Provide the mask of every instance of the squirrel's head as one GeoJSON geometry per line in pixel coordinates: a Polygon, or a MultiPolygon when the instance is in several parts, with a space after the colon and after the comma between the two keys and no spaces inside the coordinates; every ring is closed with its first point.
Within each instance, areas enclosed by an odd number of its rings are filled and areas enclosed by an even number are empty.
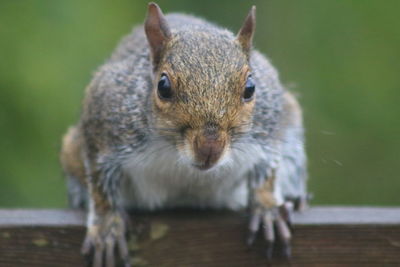
{"type": "Polygon", "coordinates": [[[251,127],[253,108],[255,104],[255,86],[249,62],[252,39],[255,28],[255,7],[253,6],[238,34],[234,36],[231,32],[199,23],[191,26],[183,26],[178,29],[170,29],[167,21],[159,7],[153,3],[149,3],[148,14],[145,24],[145,30],[150,49],[153,67],[153,86],[152,99],[155,128],[164,136],[174,143],[181,155],[197,168],[205,170],[217,165],[229,152],[236,137],[240,134],[246,133],[251,127]]]}

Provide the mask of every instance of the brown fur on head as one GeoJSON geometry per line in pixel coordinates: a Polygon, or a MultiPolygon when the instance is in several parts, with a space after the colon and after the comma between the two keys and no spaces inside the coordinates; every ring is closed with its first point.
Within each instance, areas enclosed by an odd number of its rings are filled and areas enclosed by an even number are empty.
{"type": "Polygon", "coordinates": [[[192,164],[200,169],[208,169],[215,165],[229,150],[233,132],[244,132],[250,127],[253,107],[255,102],[255,98],[243,99],[247,80],[251,72],[249,61],[251,42],[255,26],[255,7],[251,9],[237,37],[224,30],[204,26],[194,28],[184,27],[178,31],[171,30],[159,7],[150,2],[148,16],[145,23],[145,29],[151,50],[154,70],[154,87],[152,96],[155,127],[159,129],[176,129],[174,141],[178,150],[191,159],[192,164]],[[164,96],[160,95],[159,84],[160,79],[167,79],[169,89],[164,96]]]}

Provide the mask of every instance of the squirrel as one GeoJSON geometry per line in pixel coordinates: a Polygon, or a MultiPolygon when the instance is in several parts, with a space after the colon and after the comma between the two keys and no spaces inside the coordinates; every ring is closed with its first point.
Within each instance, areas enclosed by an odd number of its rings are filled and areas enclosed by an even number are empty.
{"type": "Polygon", "coordinates": [[[131,208],[150,210],[175,207],[185,207],[238,210],[248,206],[250,212],[248,244],[252,244],[261,225],[267,242],[266,255],[271,258],[275,238],[281,239],[283,256],[290,256],[290,230],[289,211],[306,206],[307,190],[306,159],[301,109],[295,97],[281,84],[276,70],[264,56],[253,48],[252,41],[255,30],[255,6],[252,7],[237,35],[225,29],[197,17],[181,14],[164,15],[157,4],[149,2],[147,16],[143,26],[138,26],[122,40],[105,64],[100,67],[85,92],[81,117],[78,123],[70,128],[62,140],[61,163],[67,178],[70,206],[77,208],[88,208],[87,231],[82,248],[84,255],[94,251],[93,266],[113,266],[119,256],[128,266],[129,256],[125,234],[128,229],[124,211],[131,208]]]}

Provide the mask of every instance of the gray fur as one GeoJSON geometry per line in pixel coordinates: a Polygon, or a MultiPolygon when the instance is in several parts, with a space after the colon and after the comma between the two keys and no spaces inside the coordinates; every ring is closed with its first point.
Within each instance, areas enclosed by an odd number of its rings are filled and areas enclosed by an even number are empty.
{"type": "MultiPolygon", "coordinates": [[[[293,96],[281,85],[277,72],[260,52],[250,50],[255,24],[255,7],[252,8],[238,36],[203,20],[190,16],[175,14],[164,17],[156,4],[150,2],[148,17],[145,24],[146,35],[141,25],[123,39],[108,61],[99,69],[86,91],[81,118],[78,124],[70,129],[64,138],[61,161],[68,180],[70,202],[73,207],[88,206],[88,229],[82,251],[86,254],[95,248],[95,266],[101,266],[105,245],[108,252],[113,251],[116,244],[125,263],[129,261],[125,235],[126,225],[123,218],[123,209],[136,208],[148,210],[184,206],[207,208],[226,208],[236,210],[247,206],[251,208],[250,237],[248,243],[252,242],[263,218],[269,241],[273,240],[273,219],[277,224],[283,243],[288,245],[290,232],[279,211],[287,199],[306,199],[306,158],[304,146],[301,110],[293,96]],[[158,79],[167,74],[173,82],[169,100],[159,97],[156,90],[158,79]],[[256,85],[255,98],[245,97],[244,91],[250,74],[256,85]]],[[[106,253],[106,262],[114,262],[114,253],[106,253]]],[[[286,255],[290,249],[285,245],[286,255]]]]}
{"type": "MultiPolygon", "coordinates": [[[[161,143],[171,149],[179,142],[180,134],[169,129],[155,129],[151,95],[153,84],[153,73],[148,45],[142,27],[137,27],[131,34],[124,38],[105,65],[100,68],[86,91],[85,103],[81,120],[78,126],[84,137],[84,150],[90,162],[101,173],[97,182],[108,197],[114,202],[117,197],[121,200],[120,189],[121,185],[131,184],[127,167],[130,159],[152,150],[151,147],[161,143]]],[[[276,71],[265,57],[256,51],[252,51],[250,58],[250,64],[256,84],[256,103],[252,119],[248,129],[232,134],[232,164],[243,164],[243,181],[247,180],[248,172],[251,176],[266,179],[271,168],[278,168],[278,185],[283,197],[303,197],[306,193],[305,181],[306,173],[302,123],[292,123],[285,120],[285,116],[292,116],[288,110],[284,110],[284,98],[285,90],[281,84],[276,71]],[[235,161],[242,155],[246,155],[259,153],[251,158],[248,165],[242,159],[235,161]]],[[[180,50],[180,54],[166,54],[164,61],[177,56],[183,65],[178,65],[176,71],[184,71],[189,67],[194,74],[206,71],[203,76],[207,77],[207,84],[218,84],[219,75],[229,76],[228,71],[235,71],[234,65],[240,66],[245,58],[239,54],[237,48],[229,46],[235,37],[232,33],[200,19],[185,15],[171,14],[166,17],[174,35],[180,37],[176,43],[180,50]],[[214,54],[218,54],[225,63],[220,63],[223,69],[205,69],[204,64],[212,65],[212,61],[216,59],[214,54]],[[185,57],[197,57],[198,64],[184,61],[185,57]],[[178,41],[185,40],[192,46],[193,50],[185,50],[186,44],[178,41]],[[203,45],[201,42],[207,40],[198,33],[204,33],[209,43],[203,45]],[[208,54],[211,48],[213,55],[208,54]],[[193,43],[198,44],[193,48],[193,43]],[[225,53],[229,56],[224,58],[225,53]]],[[[199,175],[196,170],[187,171],[191,168],[182,168],[185,172],[200,179],[214,179],[208,186],[218,186],[215,176],[232,174],[230,171],[212,171],[199,175]]],[[[211,101],[216,100],[212,96],[219,94],[212,87],[197,87],[197,95],[210,96],[211,101]]],[[[206,112],[207,106],[197,98],[193,98],[186,101],[200,101],[197,105],[206,112]]],[[[186,203],[183,197],[182,204],[198,206],[192,200],[186,203]]],[[[147,155],[142,157],[143,162],[155,158],[147,155]]],[[[196,85],[197,81],[195,76],[193,81],[188,80],[184,82],[196,85]]],[[[178,192],[173,203],[179,206],[178,192]]],[[[204,190],[198,190],[198,194],[205,194],[204,190]]],[[[146,177],[136,177],[132,179],[146,179],[146,177]]],[[[189,187],[177,187],[184,191],[189,187]]],[[[198,182],[193,182],[191,186],[199,185],[198,182]]],[[[215,102],[214,107],[223,106],[215,102]]],[[[135,200],[133,190],[130,197],[135,200]]],[[[143,203],[142,207],[153,207],[143,203]]],[[[223,207],[223,202],[215,205],[223,207]]],[[[228,186],[241,183],[233,182],[228,186]]],[[[155,206],[162,207],[163,202],[155,206]]],[[[229,203],[225,203],[225,207],[230,207],[229,203]]],[[[152,167],[151,162],[145,165],[152,167]]],[[[214,206],[211,202],[206,206],[214,206]]],[[[122,203],[132,203],[127,202],[122,199],[122,203]]],[[[169,202],[165,200],[165,207],[169,202]]],[[[176,166],[178,172],[180,167],[176,166]]]]}

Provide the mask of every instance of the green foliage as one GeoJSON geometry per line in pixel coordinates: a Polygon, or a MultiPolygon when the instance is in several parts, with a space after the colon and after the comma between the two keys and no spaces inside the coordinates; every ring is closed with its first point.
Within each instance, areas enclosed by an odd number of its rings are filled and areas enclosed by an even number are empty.
{"type": "MultiPolygon", "coordinates": [[[[262,1],[194,1],[158,1],[165,12],[183,11],[201,16],[237,31],[252,3],[257,4],[257,30],[255,42],[257,48],[268,55],[280,72],[282,80],[298,94],[305,110],[308,150],[310,161],[310,188],[315,196],[315,203],[338,204],[400,205],[399,155],[400,108],[398,104],[400,79],[400,22],[398,15],[400,2],[396,0],[374,1],[284,1],[278,0],[262,1]]],[[[69,126],[77,121],[84,89],[90,80],[92,72],[107,58],[120,38],[134,25],[143,21],[146,9],[146,1],[102,1],[2,0],[0,6],[0,205],[10,207],[28,206],[43,207],[58,207],[66,205],[66,192],[58,161],[61,136],[69,126]]]]}

